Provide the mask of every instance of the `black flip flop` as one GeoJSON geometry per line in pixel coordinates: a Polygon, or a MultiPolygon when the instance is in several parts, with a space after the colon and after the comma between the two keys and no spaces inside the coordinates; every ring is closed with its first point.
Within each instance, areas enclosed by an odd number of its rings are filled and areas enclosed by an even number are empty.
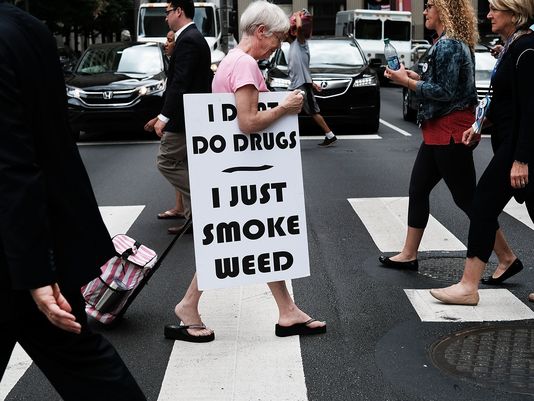
{"type": "Polygon", "coordinates": [[[165,338],[175,340],[185,341],[189,342],[200,343],[210,342],[214,340],[215,336],[213,332],[209,335],[199,336],[190,335],[187,329],[204,329],[207,327],[202,324],[192,324],[190,325],[166,325],[164,329],[164,334],[165,338]]]}
{"type": "Polygon", "coordinates": [[[315,319],[311,319],[306,322],[294,324],[290,326],[282,326],[278,324],[275,325],[275,332],[276,336],[280,337],[284,337],[296,335],[308,335],[321,334],[326,333],[326,325],[313,328],[308,325],[317,320],[315,319]]]}

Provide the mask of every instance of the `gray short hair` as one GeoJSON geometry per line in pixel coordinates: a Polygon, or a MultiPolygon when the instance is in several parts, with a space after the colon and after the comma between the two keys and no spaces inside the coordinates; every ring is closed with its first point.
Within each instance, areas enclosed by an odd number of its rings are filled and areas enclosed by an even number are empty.
{"type": "Polygon", "coordinates": [[[518,28],[528,28],[528,26],[525,26],[529,21],[534,18],[534,0],[489,0],[489,3],[494,7],[499,10],[508,10],[512,12],[515,17],[515,26],[518,28]]]}
{"type": "Polygon", "coordinates": [[[252,35],[257,27],[264,24],[267,33],[287,33],[289,29],[289,18],[280,7],[265,0],[256,0],[249,4],[243,13],[240,20],[239,28],[241,35],[245,34],[252,35]]]}

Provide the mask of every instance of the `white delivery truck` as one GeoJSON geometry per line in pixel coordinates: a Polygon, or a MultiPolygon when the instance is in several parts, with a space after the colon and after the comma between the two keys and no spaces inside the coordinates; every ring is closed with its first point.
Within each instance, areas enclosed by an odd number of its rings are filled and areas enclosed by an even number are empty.
{"type": "Polygon", "coordinates": [[[411,54],[412,46],[411,42],[412,38],[412,17],[411,12],[401,11],[354,9],[356,10],[339,11],[336,15],[336,21],[335,32],[336,36],[343,36],[352,35],[357,41],[368,59],[375,58],[379,58],[382,63],[382,71],[378,71],[380,75],[385,68],[386,64],[384,53],[384,39],[389,38],[391,43],[397,51],[400,60],[408,69],[412,64],[412,59],[411,54]]]}
{"type": "MultiPolygon", "coordinates": [[[[223,31],[221,21],[221,13],[218,3],[206,2],[194,2],[195,8],[194,22],[205,38],[210,48],[211,54],[212,70],[214,70],[225,55],[225,53],[222,48],[223,31]]],[[[165,42],[167,33],[169,29],[166,19],[165,11],[168,4],[167,2],[161,2],[153,3],[147,2],[140,4],[137,25],[137,41],[142,42],[165,42]]],[[[230,48],[236,43],[232,35],[228,34],[228,47],[230,48]]]]}

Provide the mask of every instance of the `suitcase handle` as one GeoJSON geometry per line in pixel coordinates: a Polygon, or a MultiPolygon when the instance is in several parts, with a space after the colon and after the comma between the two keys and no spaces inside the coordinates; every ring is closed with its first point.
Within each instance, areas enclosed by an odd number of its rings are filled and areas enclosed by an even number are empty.
{"type": "Polygon", "coordinates": [[[126,260],[127,260],[128,257],[136,254],[138,250],[138,249],[142,244],[137,241],[135,241],[135,242],[131,248],[129,248],[126,250],[120,255],[121,259],[126,260]]]}

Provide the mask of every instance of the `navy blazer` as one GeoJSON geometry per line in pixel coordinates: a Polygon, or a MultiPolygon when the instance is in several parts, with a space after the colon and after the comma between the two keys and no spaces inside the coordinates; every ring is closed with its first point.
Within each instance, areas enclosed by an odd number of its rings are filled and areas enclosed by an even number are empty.
{"type": "Polygon", "coordinates": [[[164,97],[164,104],[161,113],[170,119],[165,127],[165,131],[176,132],[185,132],[183,101],[183,95],[187,93],[207,93],[211,92],[211,83],[213,76],[211,69],[211,56],[209,47],[205,39],[193,23],[185,28],[178,37],[172,54],[170,59],[167,77],[167,85],[164,97]]]}
{"type": "MultiPolygon", "coordinates": [[[[107,230],[102,220],[90,182],[68,125],[65,86],[54,39],[44,24],[16,7],[0,2],[0,270],[0,302],[10,301],[16,291],[36,288],[58,282],[62,289],[78,289],[99,274],[99,267],[115,253],[107,230]]],[[[4,318],[8,308],[4,308],[0,320],[4,318]]]]}

